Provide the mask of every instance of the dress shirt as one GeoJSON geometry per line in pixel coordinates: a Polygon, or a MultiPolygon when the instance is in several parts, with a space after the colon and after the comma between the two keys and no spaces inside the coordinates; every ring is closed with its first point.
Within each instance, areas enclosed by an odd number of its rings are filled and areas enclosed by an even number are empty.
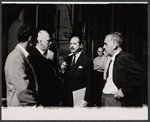
{"type": "Polygon", "coordinates": [[[106,75],[109,64],[109,63],[111,59],[110,57],[107,57],[107,60],[105,66],[103,77],[104,80],[106,80],[106,75]]]}
{"type": "MultiPolygon", "coordinates": [[[[81,53],[81,51],[76,54],[74,55],[76,55],[75,62],[75,64],[78,59],[81,53]]],[[[71,56],[73,57],[72,60],[73,62],[74,56],[71,56]]]]}
{"type": "Polygon", "coordinates": [[[104,72],[105,66],[107,61],[107,57],[103,55],[101,56],[96,57],[93,61],[95,67],[96,66],[102,67],[96,70],[98,71],[101,72],[104,72]]]}
{"type": "Polygon", "coordinates": [[[107,79],[106,78],[106,83],[103,89],[103,93],[108,94],[115,94],[115,93],[118,89],[114,83],[113,80],[113,68],[116,55],[122,50],[120,49],[118,49],[118,50],[113,56],[111,60],[112,60],[111,64],[110,65],[108,73],[109,71],[109,75],[107,79]]]}
{"type": "Polygon", "coordinates": [[[27,58],[29,54],[21,45],[17,44],[17,45],[23,52],[26,58],[27,58]]]}
{"type": "Polygon", "coordinates": [[[38,46],[35,46],[43,56],[44,52],[45,51],[42,51],[38,46]]]}

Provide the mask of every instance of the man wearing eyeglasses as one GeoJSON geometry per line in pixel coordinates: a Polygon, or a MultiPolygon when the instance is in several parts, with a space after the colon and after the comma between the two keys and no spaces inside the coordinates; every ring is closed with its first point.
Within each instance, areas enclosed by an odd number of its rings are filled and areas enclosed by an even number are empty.
{"type": "Polygon", "coordinates": [[[38,86],[39,90],[39,102],[43,107],[56,106],[57,104],[56,100],[57,96],[56,92],[56,76],[54,70],[52,59],[52,54],[50,50],[49,51],[50,46],[52,43],[49,33],[45,30],[39,30],[38,32],[37,30],[36,38],[35,36],[37,43],[36,41],[36,45],[31,49],[29,53],[30,53],[30,57],[29,58],[32,64],[35,71],[35,73],[37,77],[38,86]]]}

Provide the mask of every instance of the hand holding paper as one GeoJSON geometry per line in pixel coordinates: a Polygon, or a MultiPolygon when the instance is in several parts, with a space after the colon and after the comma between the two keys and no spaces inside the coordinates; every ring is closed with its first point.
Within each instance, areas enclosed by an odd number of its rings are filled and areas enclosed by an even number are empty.
{"type": "Polygon", "coordinates": [[[84,102],[84,97],[86,88],[84,88],[74,91],[73,92],[74,108],[75,107],[83,107],[87,106],[87,102],[85,100],[84,102]]]}
{"type": "Polygon", "coordinates": [[[83,108],[87,106],[88,102],[84,100],[83,99],[80,105],[80,108],[83,108]]]}

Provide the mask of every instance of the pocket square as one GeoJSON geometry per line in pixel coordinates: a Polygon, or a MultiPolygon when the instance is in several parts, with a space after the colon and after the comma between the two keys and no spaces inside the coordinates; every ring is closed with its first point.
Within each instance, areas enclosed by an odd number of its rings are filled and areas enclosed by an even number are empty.
{"type": "Polygon", "coordinates": [[[84,68],[81,66],[77,67],[80,68],[84,68]]]}

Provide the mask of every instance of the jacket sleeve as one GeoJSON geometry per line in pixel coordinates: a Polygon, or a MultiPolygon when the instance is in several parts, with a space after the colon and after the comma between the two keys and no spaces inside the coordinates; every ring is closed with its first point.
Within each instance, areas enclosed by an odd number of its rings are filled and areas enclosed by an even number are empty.
{"type": "Polygon", "coordinates": [[[122,90],[124,94],[127,94],[135,90],[135,89],[138,90],[143,86],[145,86],[147,83],[147,74],[145,70],[142,66],[143,65],[141,65],[136,61],[135,61],[134,57],[130,54],[129,54],[125,56],[124,57],[123,61],[126,69],[128,73],[132,79],[129,83],[128,81],[127,84],[122,87],[122,90]]]}
{"type": "Polygon", "coordinates": [[[8,72],[10,80],[11,84],[12,82],[12,86],[13,88],[11,89],[14,89],[18,99],[23,106],[36,104],[37,102],[36,97],[37,99],[36,93],[33,93],[33,91],[28,89],[29,83],[30,82],[29,79],[28,72],[28,68],[27,68],[23,57],[21,56],[17,56],[15,55],[14,57],[10,58],[9,62],[7,64],[9,68],[8,72]]]}
{"type": "Polygon", "coordinates": [[[93,71],[93,64],[92,60],[90,60],[87,62],[86,73],[87,82],[86,85],[86,90],[84,100],[88,102],[90,102],[91,98],[91,91],[92,85],[91,87],[92,83],[93,71]]]}
{"type": "Polygon", "coordinates": [[[29,83],[27,76],[26,70],[27,70],[25,66],[25,64],[22,57],[19,57],[15,56],[11,58],[10,59],[7,64],[9,68],[8,72],[10,79],[10,80],[13,85],[15,89],[17,94],[26,89],[29,83]]]}

